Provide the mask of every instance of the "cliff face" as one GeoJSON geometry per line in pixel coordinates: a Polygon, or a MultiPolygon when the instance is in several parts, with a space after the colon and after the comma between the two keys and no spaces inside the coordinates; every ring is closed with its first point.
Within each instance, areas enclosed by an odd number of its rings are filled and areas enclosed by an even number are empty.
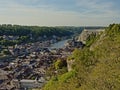
{"type": "Polygon", "coordinates": [[[67,69],[69,72],[73,70],[72,65],[74,64],[75,60],[70,59],[72,60],[67,60],[67,69]]]}
{"type": "Polygon", "coordinates": [[[71,71],[57,77],[57,79],[52,80],[45,86],[45,90],[120,90],[120,51],[120,24],[112,24],[106,29],[104,33],[102,33],[94,43],[89,47],[85,47],[84,49],[80,50],[76,49],[71,57],[74,61],[72,64],[72,69],[71,71]]]}
{"type": "Polygon", "coordinates": [[[80,35],[78,39],[78,41],[82,41],[85,45],[86,43],[86,41],[88,37],[92,34],[98,35],[99,34],[105,30],[103,29],[84,29],[80,35]]]}
{"type": "Polygon", "coordinates": [[[105,31],[103,31],[99,38],[96,42],[92,43],[91,47],[90,45],[90,50],[94,50],[97,46],[102,45],[103,42],[104,44],[104,40],[106,36],[106,35],[105,31]]]}

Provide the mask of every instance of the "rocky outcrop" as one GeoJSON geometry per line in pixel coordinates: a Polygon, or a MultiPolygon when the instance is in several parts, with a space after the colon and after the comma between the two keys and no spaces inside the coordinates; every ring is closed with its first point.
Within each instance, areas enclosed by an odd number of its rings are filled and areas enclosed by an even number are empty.
{"type": "Polygon", "coordinates": [[[104,31],[104,29],[84,29],[78,38],[78,41],[82,41],[85,45],[86,43],[86,41],[89,36],[89,35],[93,34],[97,35],[104,31]]]}
{"type": "Polygon", "coordinates": [[[75,60],[70,59],[72,60],[67,60],[67,67],[68,71],[69,71],[73,70],[72,65],[73,67],[73,62],[74,64],[75,60]]]}

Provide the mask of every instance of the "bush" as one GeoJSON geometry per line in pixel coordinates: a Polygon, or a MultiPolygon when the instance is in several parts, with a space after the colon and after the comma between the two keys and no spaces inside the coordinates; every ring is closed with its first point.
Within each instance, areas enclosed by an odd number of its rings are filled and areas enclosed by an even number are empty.
{"type": "Polygon", "coordinates": [[[62,69],[62,68],[67,66],[66,60],[63,60],[59,59],[55,62],[54,67],[55,65],[55,69],[62,69]]]}
{"type": "Polygon", "coordinates": [[[3,53],[6,55],[10,55],[11,53],[7,50],[3,50],[3,53]]]}

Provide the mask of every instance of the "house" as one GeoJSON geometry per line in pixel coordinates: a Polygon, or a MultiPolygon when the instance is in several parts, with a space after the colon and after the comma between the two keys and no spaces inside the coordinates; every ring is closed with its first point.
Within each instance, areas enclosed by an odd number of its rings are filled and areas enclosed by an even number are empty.
{"type": "Polygon", "coordinates": [[[19,38],[19,36],[11,36],[3,35],[3,39],[8,40],[15,40],[19,38]]]}
{"type": "Polygon", "coordinates": [[[0,52],[2,50],[2,46],[0,44],[0,52]]]}
{"type": "Polygon", "coordinates": [[[66,43],[66,47],[75,48],[83,48],[84,46],[84,45],[81,41],[77,41],[73,39],[71,40],[70,40],[66,43]]]}
{"type": "Polygon", "coordinates": [[[17,80],[16,79],[13,81],[19,84],[21,88],[25,90],[26,89],[40,88],[42,87],[45,82],[43,79],[42,77],[42,79],[37,81],[38,80],[31,80],[27,79],[17,80]],[[42,82],[41,83],[41,81],[42,81],[42,82]],[[44,82],[43,83],[43,81],[44,81],[44,82]],[[18,82],[19,82],[20,83],[18,83],[18,82]]]}

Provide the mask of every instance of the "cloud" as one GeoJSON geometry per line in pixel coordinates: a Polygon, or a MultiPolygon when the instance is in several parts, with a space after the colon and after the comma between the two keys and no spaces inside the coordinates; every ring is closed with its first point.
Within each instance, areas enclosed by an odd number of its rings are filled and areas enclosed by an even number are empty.
{"type": "Polygon", "coordinates": [[[111,2],[105,2],[103,1],[102,3],[102,0],[91,0],[93,1],[89,0],[76,0],[77,5],[80,6],[91,9],[98,9],[109,8],[114,4],[111,2]]]}
{"type": "Polygon", "coordinates": [[[91,0],[93,1],[89,0],[76,0],[76,5],[81,8],[85,8],[86,9],[85,13],[92,13],[96,14],[99,13],[97,14],[104,13],[110,13],[113,8],[113,4],[114,6],[113,2],[109,1],[110,2],[106,2],[101,0],[91,0]]]}
{"type": "Polygon", "coordinates": [[[114,6],[117,4],[111,0],[107,1],[109,0],[103,0],[105,1],[101,0],[91,0],[93,1],[89,0],[76,0],[76,4],[78,7],[83,9],[82,13],[81,11],[80,13],[83,18],[90,18],[87,20],[91,20],[92,23],[99,23],[100,25],[100,22],[103,26],[105,24],[107,25],[109,23],[115,23],[116,21],[116,23],[120,22],[116,19],[119,18],[120,18],[120,13],[119,9],[114,8],[114,6]]]}
{"type": "MultiPolygon", "coordinates": [[[[34,9],[25,7],[21,7],[20,9],[16,8],[15,10],[11,8],[7,11],[7,10],[5,11],[9,14],[5,14],[5,15],[1,17],[1,21],[3,21],[0,23],[10,23],[15,24],[30,25],[36,25],[47,26],[45,25],[50,26],[70,26],[70,25],[74,26],[89,25],[106,25],[106,24],[108,20],[105,18],[101,18],[101,16],[98,20],[98,18],[80,15],[79,13],[75,12],[65,12],[63,11],[59,12],[51,10],[39,9],[34,9]],[[104,20],[104,24],[103,22],[104,20]]],[[[109,21],[111,21],[110,19],[109,21]]]]}
{"type": "Polygon", "coordinates": [[[62,25],[60,26],[73,25],[77,26],[86,25],[107,25],[111,23],[118,22],[119,22],[120,18],[119,13],[120,15],[119,11],[114,8],[115,3],[111,3],[113,2],[111,0],[108,2],[105,0],[105,2],[101,2],[104,0],[99,1],[101,0],[63,0],[59,1],[53,0],[50,1],[46,0],[11,0],[11,3],[10,0],[3,0],[1,1],[0,2],[0,23],[10,23],[15,24],[30,25],[55,26],[62,25]],[[5,6],[1,6],[4,2],[5,6]],[[56,3],[53,3],[54,2],[56,3]]]}

